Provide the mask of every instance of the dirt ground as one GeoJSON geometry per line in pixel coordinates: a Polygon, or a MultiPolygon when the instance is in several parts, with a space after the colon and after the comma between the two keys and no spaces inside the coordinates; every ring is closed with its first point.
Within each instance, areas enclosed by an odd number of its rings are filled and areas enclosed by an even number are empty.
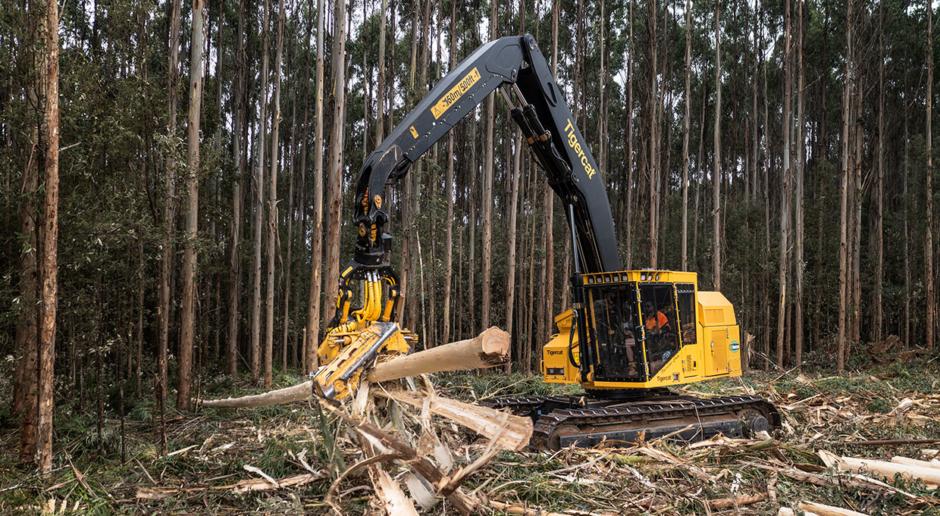
{"type": "MultiPolygon", "coordinates": [[[[940,427],[940,363],[920,360],[873,366],[844,377],[796,372],[751,372],[743,379],[716,381],[687,387],[686,391],[703,395],[761,393],[777,405],[784,417],[783,428],[769,439],[734,440],[718,439],[692,445],[655,441],[632,446],[564,450],[557,452],[502,452],[468,478],[463,487],[485,513],[552,511],[571,514],[604,513],[635,514],[776,513],[781,506],[796,509],[800,502],[817,502],[871,514],[940,513],[940,500],[930,486],[915,480],[856,477],[827,468],[819,453],[890,460],[894,455],[928,460],[925,450],[940,448],[940,427]]],[[[332,509],[324,498],[333,485],[331,503],[344,513],[362,513],[378,510],[368,474],[355,472],[334,485],[338,473],[362,458],[343,438],[347,428],[308,402],[262,409],[204,410],[194,415],[167,414],[167,455],[162,457],[153,423],[153,407],[147,403],[128,404],[122,437],[120,419],[112,414],[113,399],[105,396],[107,419],[98,427],[94,400],[85,400],[83,412],[64,391],[56,422],[56,467],[51,478],[42,479],[15,464],[18,432],[7,423],[0,430],[0,513],[20,512],[109,513],[117,512],[222,513],[257,511],[271,513],[326,513],[332,509]]],[[[536,378],[498,374],[452,374],[433,377],[439,393],[468,402],[511,393],[544,393],[554,391],[536,378]]],[[[487,443],[442,421],[442,441],[450,447],[457,466],[468,463],[487,443]]],[[[248,388],[220,379],[205,379],[202,388],[208,397],[248,392],[248,388]]],[[[453,510],[443,501],[427,512],[448,514],[453,510]]],[[[388,473],[400,480],[405,470],[388,465],[388,473]]],[[[299,379],[285,375],[277,380],[283,386],[299,379]]]]}

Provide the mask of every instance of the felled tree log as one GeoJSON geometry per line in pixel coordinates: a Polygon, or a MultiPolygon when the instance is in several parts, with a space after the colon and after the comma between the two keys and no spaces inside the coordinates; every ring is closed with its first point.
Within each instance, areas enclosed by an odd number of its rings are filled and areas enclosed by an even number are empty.
{"type": "MultiPolygon", "coordinates": [[[[428,373],[477,369],[492,367],[505,363],[509,356],[510,337],[508,333],[496,327],[491,327],[476,337],[439,346],[409,355],[396,357],[376,365],[368,376],[369,381],[377,383],[428,373]]],[[[310,398],[312,394],[312,385],[310,380],[293,386],[255,395],[215,400],[201,400],[201,405],[205,407],[218,408],[254,408],[303,401],[310,398]]]]}
{"type": "Polygon", "coordinates": [[[375,393],[380,396],[387,397],[420,409],[425,406],[425,401],[431,413],[454,421],[495,442],[500,449],[520,451],[528,445],[533,431],[533,423],[530,418],[511,415],[491,408],[475,405],[433,395],[417,396],[408,392],[396,390],[375,393]]]}
{"type": "Polygon", "coordinates": [[[509,355],[510,337],[508,333],[496,327],[490,327],[476,337],[447,344],[409,355],[396,357],[378,364],[367,377],[372,382],[383,382],[428,373],[480,369],[504,364],[509,355]]]}

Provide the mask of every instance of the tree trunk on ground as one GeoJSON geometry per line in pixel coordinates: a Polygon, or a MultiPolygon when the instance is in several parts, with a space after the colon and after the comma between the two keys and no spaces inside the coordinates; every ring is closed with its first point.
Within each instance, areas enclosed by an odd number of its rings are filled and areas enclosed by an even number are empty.
{"type": "Polygon", "coordinates": [[[714,290],[721,290],[721,212],[720,197],[721,175],[721,119],[722,115],[721,96],[722,92],[721,73],[721,55],[720,0],[715,3],[715,18],[714,22],[715,40],[715,76],[716,98],[713,135],[714,141],[713,198],[712,208],[713,212],[713,250],[712,263],[713,286],[714,290]]]}
{"type": "Polygon", "coordinates": [[[195,302],[197,255],[196,243],[198,228],[198,195],[200,159],[200,128],[203,81],[203,54],[205,37],[204,28],[204,7],[203,0],[194,0],[192,7],[192,34],[190,76],[190,90],[188,124],[188,151],[186,185],[187,189],[187,208],[185,229],[184,252],[182,266],[182,284],[180,330],[179,367],[177,406],[180,410],[189,410],[195,325],[195,302]]]}
{"type": "Polygon", "coordinates": [[[283,49],[283,33],[285,14],[285,0],[279,0],[278,11],[274,72],[274,90],[272,103],[271,152],[271,161],[269,177],[270,182],[268,200],[267,244],[266,291],[265,299],[266,315],[264,346],[264,372],[263,383],[266,388],[270,388],[273,381],[273,346],[275,319],[274,315],[275,279],[275,268],[277,247],[276,240],[278,220],[277,199],[277,182],[280,161],[278,157],[279,143],[279,132],[281,119],[280,102],[280,80],[283,49]]]}
{"type": "Polygon", "coordinates": [[[334,0],[334,28],[332,57],[333,97],[334,101],[328,160],[328,181],[329,223],[325,264],[328,272],[326,278],[326,296],[328,301],[335,299],[338,291],[340,239],[342,195],[343,155],[345,116],[345,91],[346,87],[345,70],[346,20],[346,0],[334,0]]]}
{"type": "MultiPolygon", "coordinates": [[[[160,387],[158,394],[165,402],[168,383],[167,365],[170,329],[170,313],[172,309],[171,288],[174,257],[177,201],[176,196],[176,169],[175,154],[172,150],[166,158],[166,171],[164,180],[165,200],[163,211],[163,235],[161,260],[158,281],[159,285],[158,316],[158,371],[160,387]]],[[[167,135],[174,144],[176,139],[179,69],[180,24],[181,0],[173,0],[170,13],[168,51],[169,55],[167,92],[168,96],[167,135]]]]}
{"type": "MultiPolygon", "coordinates": [[[[402,378],[437,372],[471,370],[501,365],[509,358],[510,346],[510,337],[508,333],[496,327],[491,327],[473,338],[442,345],[408,355],[393,357],[376,365],[368,373],[368,381],[377,383],[397,380],[402,378]]],[[[306,400],[312,396],[312,384],[310,380],[296,385],[256,395],[214,400],[203,400],[201,406],[215,408],[246,408],[268,406],[306,400]]]]}
{"type": "Polygon", "coordinates": [[[261,319],[262,231],[264,220],[264,201],[265,139],[267,119],[267,98],[269,67],[269,50],[270,0],[264,0],[262,23],[262,64],[259,106],[259,129],[256,135],[257,141],[256,161],[253,180],[254,204],[252,273],[252,300],[250,350],[250,365],[252,381],[257,384],[261,377],[261,331],[262,323],[261,319]]]}
{"type": "Polygon", "coordinates": [[[305,372],[309,374],[318,368],[316,351],[318,343],[321,316],[320,311],[322,288],[321,282],[323,235],[323,164],[322,151],[323,147],[324,73],[324,23],[323,8],[324,0],[317,0],[317,13],[318,20],[317,41],[315,112],[315,131],[313,155],[315,160],[314,173],[313,218],[311,272],[307,312],[306,341],[304,346],[305,372]]]}

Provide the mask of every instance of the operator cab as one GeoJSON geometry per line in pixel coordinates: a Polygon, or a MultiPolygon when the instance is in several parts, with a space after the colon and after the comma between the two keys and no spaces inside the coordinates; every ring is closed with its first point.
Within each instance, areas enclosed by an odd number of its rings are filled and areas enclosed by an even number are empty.
{"type": "Polygon", "coordinates": [[[718,292],[698,292],[696,273],[650,270],[581,274],[583,304],[579,318],[570,310],[555,318],[560,332],[544,347],[542,368],[546,381],[554,383],[581,383],[591,389],[609,390],[665,387],[716,376],[735,376],[740,373],[739,332],[730,303],[718,292]],[[588,350],[581,348],[582,339],[590,345],[588,350]],[[576,326],[583,320],[583,331],[576,326]],[[709,338],[707,350],[703,342],[709,338]]]}

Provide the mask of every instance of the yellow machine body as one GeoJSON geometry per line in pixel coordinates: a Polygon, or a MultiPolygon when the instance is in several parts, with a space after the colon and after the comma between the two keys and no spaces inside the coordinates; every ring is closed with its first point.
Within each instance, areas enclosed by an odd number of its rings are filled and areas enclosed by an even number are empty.
{"type": "Polygon", "coordinates": [[[543,348],[541,371],[546,383],[579,384],[589,390],[636,390],[669,387],[724,377],[741,376],[741,339],[732,304],[719,292],[698,291],[697,273],[653,270],[635,270],[582,275],[585,291],[583,309],[594,327],[590,338],[595,364],[589,364],[583,376],[580,365],[583,353],[573,310],[567,310],[554,318],[558,331],[543,348]],[[626,317],[637,324],[623,324],[632,344],[628,354],[619,328],[605,328],[611,304],[603,299],[612,297],[610,292],[616,292],[618,307],[626,317]],[[655,324],[657,316],[659,321],[667,320],[670,327],[656,335],[647,327],[655,324]],[[645,302],[654,303],[653,316],[643,312],[645,302]],[[606,332],[612,334],[608,342],[594,336],[606,332]],[[627,371],[618,375],[603,369],[627,371]],[[633,363],[627,358],[631,353],[633,357],[633,363]],[[628,362],[626,366],[614,362],[628,362]]]}

